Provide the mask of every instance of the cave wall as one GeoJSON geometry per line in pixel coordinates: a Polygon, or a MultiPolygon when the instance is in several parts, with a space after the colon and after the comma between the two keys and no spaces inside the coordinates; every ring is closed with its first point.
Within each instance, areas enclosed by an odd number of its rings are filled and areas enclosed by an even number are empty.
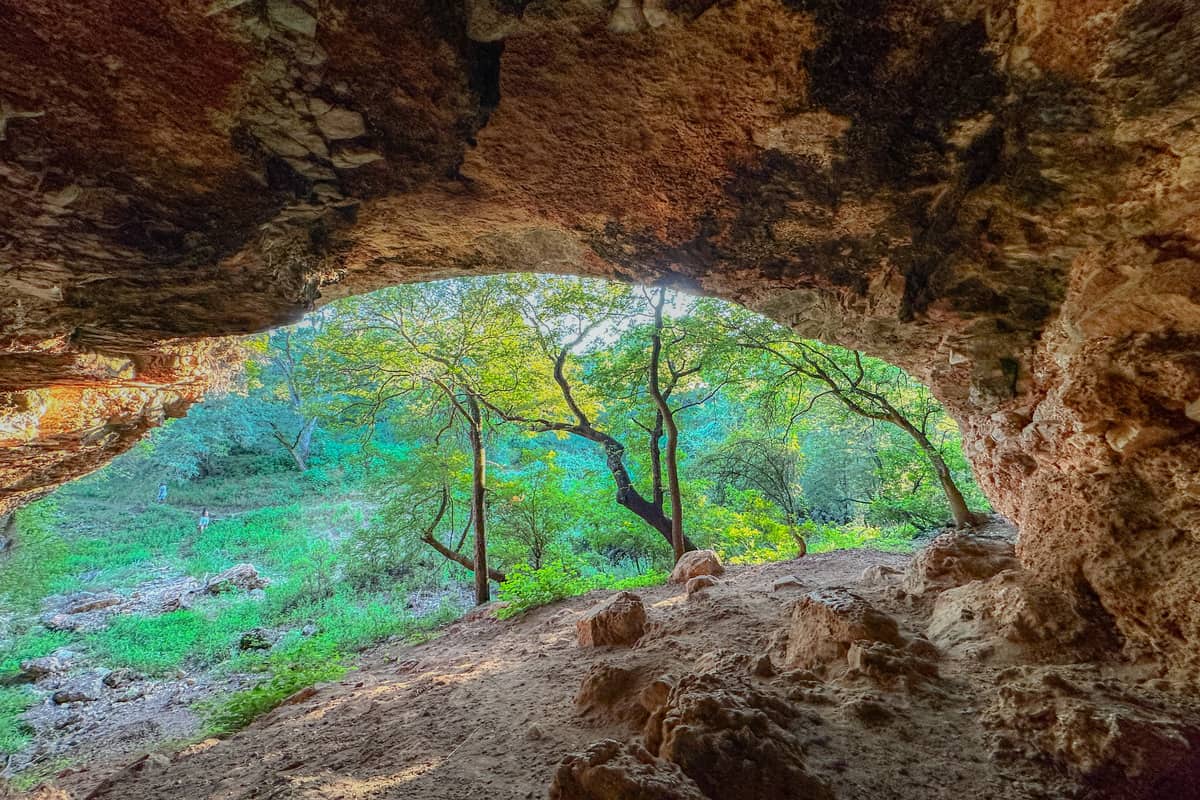
{"type": "Polygon", "coordinates": [[[738,301],[825,340],[860,348],[901,365],[929,383],[962,423],[969,455],[992,502],[1022,526],[1021,559],[1039,574],[1072,588],[1093,613],[1110,617],[1132,653],[1190,664],[1200,643],[1200,156],[1200,8],[1187,0],[944,0],[182,0],[0,0],[6,46],[0,50],[0,514],[101,465],[222,380],[230,349],[221,338],[286,323],[322,302],[403,281],[514,270],[583,274],[673,285],[738,301]]]}

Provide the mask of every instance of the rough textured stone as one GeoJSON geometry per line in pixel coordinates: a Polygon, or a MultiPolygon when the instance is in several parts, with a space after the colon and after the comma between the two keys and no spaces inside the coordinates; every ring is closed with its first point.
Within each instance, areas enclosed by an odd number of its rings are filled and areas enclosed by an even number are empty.
{"type": "Polygon", "coordinates": [[[49,655],[43,657],[21,661],[20,666],[20,674],[23,679],[35,682],[50,675],[61,674],[71,668],[68,660],[55,655],[49,655]]]}
{"type": "Polygon", "coordinates": [[[625,722],[640,726],[645,720],[647,712],[641,701],[641,678],[637,670],[610,664],[595,664],[586,673],[576,696],[576,707],[581,715],[611,722],[625,722]]]}
{"type": "Polygon", "coordinates": [[[690,597],[709,588],[716,586],[720,583],[716,578],[710,575],[699,575],[688,580],[685,587],[687,596],[690,597]]]}
{"type": "Polygon", "coordinates": [[[979,531],[952,531],[938,536],[917,554],[905,570],[902,586],[906,593],[914,597],[932,596],[941,591],[979,580],[985,580],[1005,570],[1018,569],[1020,565],[1015,554],[1014,542],[1007,536],[988,535],[979,531]]]}
{"type": "Polygon", "coordinates": [[[1173,699],[1156,696],[1151,690],[1134,693],[1079,669],[1051,668],[1014,668],[1001,673],[995,697],[984,713],[985,725],[993,731],[994,757],[1001,762],[1040,758],[1070,772],[1094,791],[1086,796],[1143,800],[1196,796],[1196,748],[1200,746],[1200,724],[1180,718],[1173,699]]]}
{"type": "Polygon", "coordinates": [[[701,576],[721,576],[724,572],[724,568],[715,552],[711,550],[697,550],[687,552],[678,560],[673,569],[670,578],[670,583],[677,584],[687,584],[691,579],[701,576]]]}
{"type": "Polygon", "coordinates": [[[255,567],[250,564],[238,564],[222,572],[208,580],[205,585],[205,590],[212,594],[219,594],[236,591],[250,591],[267,588],[270,582],[259,575],[255,567]]]}
{"type": "Polygon", "coordinates": [[[639,596],[630,592],[622,591],[592,608],[576,624],[578,644],[583,647],[602,646],[628,646],[634,644],[642,635],[645,629],[646,615],[644,604],[639,596]]]}
{"type": "Polygon", "coordinates": [[[928,628],[928,636],[936,645],[953,652],[985,658],[1013,659],[1030,658],[1072,661],[1100,655],[1115,648],[1114,634],[1098,612],[1086,620],[1072,604],[1072,599],[1067,593],[1032,579],[1021,570],[1007,570],[985,581],[976,581],[941,592],[935,600],[928,628]]]}
{"type": "Polygon", "coordinates": [[[843,587],[812,592],[794,604],[788,630],[785,661],[788,666],[808,668],[831,664],[844,664],[850,646],[860,639],[902,647],[905,642],[893,618],[875,608],[863,598],[843,587]]]}
{"type": "Polygon", "coordinates": [[[1124,634],[1130,653],[1193,663],[1200,648],[1200,541],[1200,431],[1195,405],[1200,394],[1200,134],[1191,123],[1200,90],[1200,6],[1181,0],[1059,2],[886,0],[856,3],[743,0],[715,3],[452,2],[175,3],[153,0],[113,15],[105,5],[44,0],[8,16],[0,73],[0,221],[0,514],[102,464],[202,396],[234,356],[218,337],[275,326],[336,297],[422,277],[531,269],[670,283],[744,303],[811,335],[889,358],[929,384],[962,425],[966,451],[994,505],[1023,528],[1018,553],[1027,569],[1102,606],[1124,634]],[[362,114],[367,132],[349,153],[324,150],[315,119],[334,105],[362,114]]]}
{"type": "Polygon", "coordinates": [[[727,680],[714,673],[687,675],[673,688],[665,704],[648,719],[644,734],[647,750],[679,766],[708,797],[735,798],[750,800],[791,800],[799,797],[814,800],[832,800],[834,794],[825,783],[808,772],[800,742],[789,729],[797,717],[794,707],[767,694],[727,680]]]}
{"type": "Polygon", "coordinates": [[[609,739],[595,743],[582,753],[567,756],[557,769],[550,791],[550,800],[710,800],[677,766],[653,756],[639,745],[622,743],[609,739]]]}

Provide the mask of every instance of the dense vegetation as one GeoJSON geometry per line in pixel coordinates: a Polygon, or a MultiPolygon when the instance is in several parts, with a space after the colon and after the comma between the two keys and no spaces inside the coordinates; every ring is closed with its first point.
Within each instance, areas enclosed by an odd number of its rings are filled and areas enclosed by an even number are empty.
{"type": "MultiPolygon", "coordinates": [[[[870,546],[904,549],[916,533],[986,508],[961,452],[957,429],[925,387],[890,365],[849,351],[803,340],[756,315],[713,301],[593,281],[512,276],[401,287],[335,304],[291,328],[248,339],[242,385],[162,427],[111,466],[17,513],[15,547],[0,559],[0,682],[11,683],[22,661],[67,646],[110,668],[127,667],[146,674],[261,672],[261,682],[203,710],[213,731],[234,729],[302,686],[342,674],[349,654],[384,638],[418,636],[464,609],[466,583],[480,603],[498,590],[506,616],[589,589],[661,582],[679,553],[692,546],[715,548],[728,563],[752,563],[843,547],[870,546]],[[261,596],[219,596],[167,614],[117,616],[106,629],[89,633],[51,632],[37,623],[45,597],[87,589],[129,592],[150,580],[173,576],[207,576],[246,561],[273,581],[261,596]],[[254,628],[279,637],[271,649],[239,650],[238,638],[254,628]],[[196,526],[203,508],[213,520],[205,529],[196,526]],[[160,483],[168,487],[166,502],[155,501],[160,483]]],[[[26,686],[0,687],[0,752],[14,752],[27,740],[17,717],[37,696],[26,686]]]]}

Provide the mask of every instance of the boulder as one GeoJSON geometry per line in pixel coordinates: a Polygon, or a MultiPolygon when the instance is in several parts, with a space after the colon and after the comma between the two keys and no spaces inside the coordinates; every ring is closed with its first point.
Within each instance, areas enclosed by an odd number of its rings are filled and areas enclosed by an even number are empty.
{"type": "Polygon", "coordinates": [[[205,590],[212,594],[218,594],[236,591],[249,591],[266,588],[269,584],[268,580],[260,576],[254,566],[243,563],[231,567],[208,580],[205,585],[205,590]]]}
{"type": "Polygon", "coordinates": [[[843,587],[832,587],[811,592],[793,605],[790,626],[787,632],[785,662],[790,667],[810,668],[839,662],[843,664],[852,644],[857,641],[882,642],[901,648],[906,644],[894,618],[878,610],[863,598],[843,587]]]}
{"type": "Polygon", "coordinates": [[[628,646],[634,644],[644,633],[646,618],[645,607],[639,595],[623,590],[589,610],[576,624],[578,642],[581,647],[604,646],[628,646]]]}
{"type": "Polygon", "coordinates": [[[717,585],[719,581],[711,575],[699,575],[687,581],[686,586],[686,594],[689,597],[699,592],[717,585]]]}
{"type": "Polygon", "coordinates": [[[655,757],[644,748],[634,743],[626,744],[607,738],[592,745],[583,752],[570,755],[563,759],[556,771],[549,794],[550,800],[711,800],[706,794],[675,765],[655,757]]]}
{"type": "Polygon", "coordinates": [[[701,575],[718,576],[722,575],[725,570],[716,553],[711,550],[696,550],[685,553],[676,564],[670,576],[670,583],[677,584],[685,584],[691,579],[701,575]]]}
{"type": "Polygon", "coordinates": [[[55,655],[49,655],[38,658],[22,661],[20,665],[20,675],[21,679],[35,682],[52,675],[64,673],[70,668],[68,660],[55,655]]]}
{"type": "Polygon", "coordinates": [[[800,720],[793,705],[716,672],[686,675],[671,691],[665,704],[651,715],[643,731],[647,750],[661,759],[676,764],[708,797],[726,800],[832,800],[834,795],[828,785],[807,771],[801,743],[792,731],[800,720]]]}
{"type": "Polygon", "coordinates": [[[1132,690],[1113,681],[1104,681],[1086,667],[1012,667],[997,675],[999,685],[991,704],[983,710],[983,725],[991,732],[995,759],[1002,763],[1027,763],[1032,760],[1047,761],[1100,792],[1087,797],[1122,798],[1180,798],[1196,796],[1196,753],[1200,743],[1200,728],[1193,717],[1190,721],[1179,718],[1179,697],[1146,689],[1132,690]]]}
{"type": "Polygon", "coordinates": [[[1054,587],[1035,581],[1022,571],[1009,569],[985,581],[977,581],[943,591],[935,600],[927,632],[929,639],[941,648],[960,654],[983,658],[1015,659],[1032,656],[1060,660],[1073,660],[1102,651],[1110,638],[1082,618],[1073,606],[1069,597],[1054,587]]]}
{"type": "Polygon", "coordinates": [[[909,596],[917,598],[935,595],[939,592],[978,580],[986,580],[1003,571],[1020,568],[1012,539],[1005,535],[988,535],[979,531],[955,530],[938,536],[913,558],[905,572],[902,587],[909,596]]]}

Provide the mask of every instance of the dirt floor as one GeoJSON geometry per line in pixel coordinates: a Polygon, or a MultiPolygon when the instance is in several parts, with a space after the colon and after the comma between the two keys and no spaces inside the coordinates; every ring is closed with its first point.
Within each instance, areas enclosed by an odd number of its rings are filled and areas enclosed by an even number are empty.
{"type": "MultiPolygon", "coordinates": [[[[1181,720],[1194,711],[1174,684],[1135,672],[1129,665],[1012,666],[1002,651],[982,646],[934,648],[924,638],[931,610],[904,592],[910,557],[869,551],[841,551],[784,563],[730,568],[717,585],[688,596],[681,584],[639,590],[646,608],[646,632],[634,647],[579,647],[575,621],[612,593],[597,592],[536,610],[506,623],[486,616],[454,623],[439,638],[420,645],[383,647],[365,656],[360,669],[338,683],[303,692],[238,735],[137,761],[114,773],[101,764],[59,775],[54,784],[69,797],[91,800],[352,800],[546,797],[562,758],[602,739],[632,741],[651,726],[635,701],[651,695],[656,678],[669,688],[691,673],[728,686],[707,696],[720,707],[741,697],[773,720],[729,736],[693,739],[699,749],[717,747],[714,764],[738,747],[751,748],[724,766],[725,789],[706,793],[713,798],[814,797],[931,800],[937,798],[1196,797],[1198,729],[1181,720]],[[846,586],[872,609],[866,629],[891,616],[906,647],[881,661],[860,658],[858,671],[844,664],[792,667],[805,634],[796,627],[805,596],[846,586]],[[792,774],[816,781],[822,790],[789,789],[763,769],[754,734],[791,742],[792,774]],[[1144,747],[1173,754],[1162,767],[1144,747]],[[777,587],[776,580],[794,575],[799,580],[777,587]],[[576,703],[586,677],[591,686],[576,703]]],[[[702,786],[713,775],[674,756],[702,786]]],[[[839,609],[822,623],[836,639],[839,609]]],[[[666,789],[637,797],[694,797],[666,789]]],[[[634,797],[619,787],[603,797],[634,797]]]]}

